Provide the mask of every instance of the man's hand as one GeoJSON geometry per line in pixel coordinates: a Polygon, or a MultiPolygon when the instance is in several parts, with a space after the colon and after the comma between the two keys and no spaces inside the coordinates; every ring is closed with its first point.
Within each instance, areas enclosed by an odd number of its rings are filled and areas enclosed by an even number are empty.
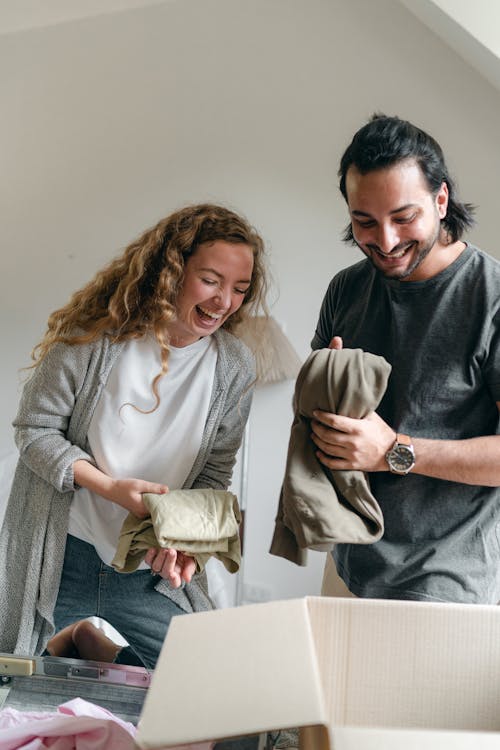
{"type": "Polygon", "coordinates": [[[180,587],[183,581],[189,584],[196,570],[196,563],[194,558],[189,556],[182,552],[169,548],[150,548],[145,557],[145,561],[151,568],[153,572],[168,580],[173,589],[180,587]]]}
{"type": "Polygon", "coordinates": [[[341,337],[339,336],[334,336],[331,340],[329,345],[328,347],[329,349],[340,350],[343,348],[343,341],[341,337]]]}
{"type": "MultiPolygon", "coordinates": [[[[314,418],[311,422],[312,433],[311,437],[318,449],[316,455],[321,464],[333,470],[387,471],[388,467],[385,458],[385,453],[393,446],[395,439],[395,433],[374,411],[362,419],[355,419],[318,410],[313,413],[314,418]]],[[[329,343],[328,349],[339,350],[343,349],[343,339],[339,336],[334,336],[329,343]]]]}
{"type": "Polygon", "coordinates": [[[388,467],[385,458],[385,453],[394,445],[395,433],[375,412],[370,412],[365,418],[357,419],[317,410],[313,414],[314,418],[311,422],[312,432],[311,437],[318,449],[316,456],[323,465],[333,470],[388,471],[388,467]]]}

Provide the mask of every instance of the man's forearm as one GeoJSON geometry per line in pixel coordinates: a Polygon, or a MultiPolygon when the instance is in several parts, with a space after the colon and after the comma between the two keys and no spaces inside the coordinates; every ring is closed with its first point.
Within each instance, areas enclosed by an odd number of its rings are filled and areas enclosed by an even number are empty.
{"type": "Polygon", "coordinates": [[[412,473],[421,474],[427,476],[471,485],[500,486],[500,436],[486,436],[463,440],[436,440],[413,438],[416,460],[412,473]]]}

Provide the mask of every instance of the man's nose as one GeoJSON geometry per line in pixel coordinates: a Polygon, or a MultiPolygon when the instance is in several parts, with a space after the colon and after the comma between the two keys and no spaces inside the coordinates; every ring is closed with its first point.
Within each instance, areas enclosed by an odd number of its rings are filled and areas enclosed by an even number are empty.
{"type": "Polygon", "coordinates": [[[400,239],[397,227],[389,223],[387,224],[380,225],[378,232],[377,243],[380,249],[383,253],[388,254],[399,244],[400,239]]]}

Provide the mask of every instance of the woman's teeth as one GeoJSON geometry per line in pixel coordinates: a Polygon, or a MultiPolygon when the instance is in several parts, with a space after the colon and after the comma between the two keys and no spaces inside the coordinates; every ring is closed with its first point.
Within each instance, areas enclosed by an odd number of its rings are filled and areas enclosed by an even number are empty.
{"type": "Polygon", "coordinates": [[[217,314],[205,309],[200,306],[196,307],[205,315],[209,317],[214,320],[219,320],[222,316],[222,314],[217,314]]]}

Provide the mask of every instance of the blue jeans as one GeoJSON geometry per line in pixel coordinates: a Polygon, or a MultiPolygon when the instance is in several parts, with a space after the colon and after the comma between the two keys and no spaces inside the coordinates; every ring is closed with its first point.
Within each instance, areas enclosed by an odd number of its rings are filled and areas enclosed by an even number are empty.
{"type": "Polygon", "coordinates": [[[78,620],[93,616],[101,617],[110,623],[128,642],[140,661],[126,659],[128,649],[124,649],[125,654],[120,654],[117,661],[123,663],[143,663],[149,670],[154,668],[172,617],[186,613],[171,600],[154,589],[159,576],[152,576],[149,570],[142,570],[131,573],[119,573],[101,561],[93,546],[68,534],[61,581],[54,614],[56,632],[78,620]]]}

